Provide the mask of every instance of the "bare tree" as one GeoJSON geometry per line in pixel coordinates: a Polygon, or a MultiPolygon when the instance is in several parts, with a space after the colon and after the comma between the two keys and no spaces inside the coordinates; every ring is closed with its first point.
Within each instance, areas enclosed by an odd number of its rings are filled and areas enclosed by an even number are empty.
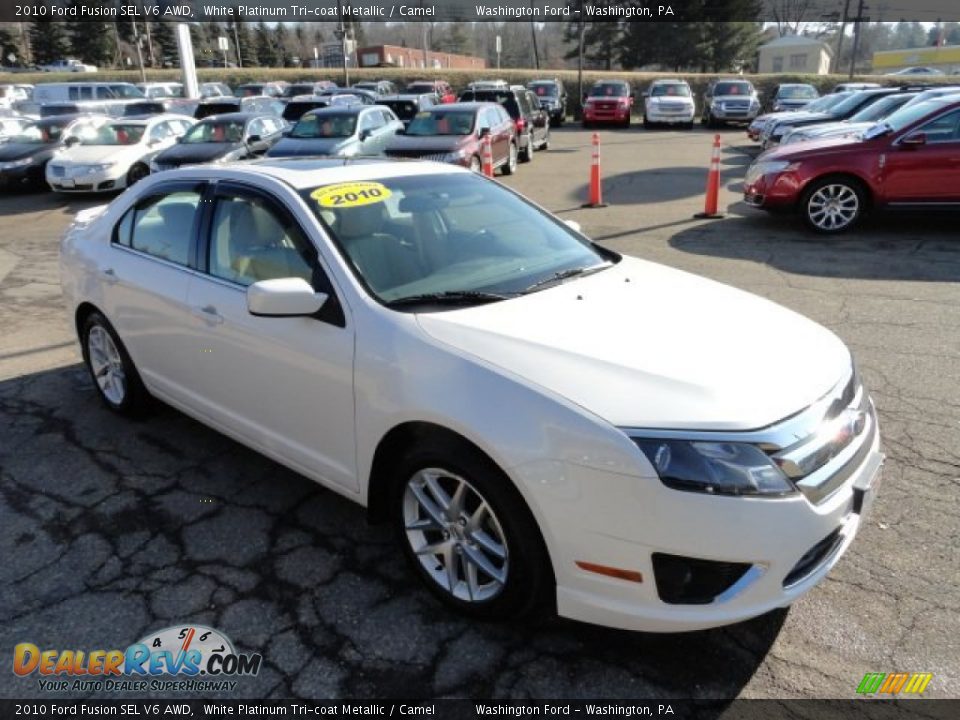
{"type": "Polygon", "coordinates": [[[807,20],[816,17],[815,13],[819,8],[818,0],[771,0],[770,7],[773,18],[780,36],[791,35],[799,35],[802,28],[807,20]]]}

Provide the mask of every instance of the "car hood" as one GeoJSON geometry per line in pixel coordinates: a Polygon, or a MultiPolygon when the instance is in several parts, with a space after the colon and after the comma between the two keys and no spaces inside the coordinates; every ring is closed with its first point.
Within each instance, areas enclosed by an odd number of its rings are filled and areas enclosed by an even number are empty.
{"type": "Polygon", "coordinates": [[[285,157],[334,154],[341,152],[355,143],[355,138],[332,138],[328,139],[318,138],[282,138],[267,154],[271,157],[285,157]]]}
{"type": "Polygon", "coordinates": [[[863,132],[877,123],[873,122],[862,122],[858,123],[842,122],[836,122],[832,123],[825,123],[808,126],[799,131],[814,137],[851,134],[863,132]]]}
{"type": "Polygon", "coordinates": [[[646,261],[625,258],[614,268],[519,298],[456,311],[418,314],[419,325],[434,339],[564,397],[616,426],[671,429],[742,430],[761,428],[796,413],[826,394],[850,368],[850,352],[832,332],[789,310],[751,294],[703,278],[646,261]]]}
{"type": "Polygon", "coordinates": [[[815,139],[800,143],[795,143],[782,146],[777,146],[763,153],[758,157],[757,161],[775,161],[780,160],[792,162],[802,160],[810,156],[823,157],[832,153],[845,153],[850,151],[850,146],[856,144],[867,148],[872,141],[864,141],[858,138],[833,136],[822,139],[815,139]]]}
{"type": "Polygon", "coordinates": [[[243,143],[191,143],[189,144],[177,144],[158,154],[155,159],[158,163],[173,164],[177,165],[209,162],[225,155],[241,147],[243,143]]]}
{"type": "Polygon", "coordinates": [[[694,102],[692,98],[687,96],[673,95],[675,96],[662,96],[650,97],[645,100],[650,103],[680,103],[692,105],[694,102]]]}
{"type": "Polygon", "coordinates": [[[749,102],[756,101],[757,97],[753,95],[739,94],[733,95],[715,95],[712,97],[712,101],[723,102],[741,100],[746,100],[749,102]]]}
{"type": "Polygon", "coordinates": [[[788,113],[776,120],[776,125],[780,126],[784,125],[811,124],[819,122],[834,122],[838,119],[826,113],[801,111],[797,111],[788,113]]]}
{"type": "Polygon", "coordinates": [[[389,139],[386,148],[386,152],[397,151],[421,151],[425,153],[447,153],[455,150],[464,143],[467,136],[419,136],[397,135],[389,139]]]}
{"type": "Polygon", "coordinates": [[[94,163],[119,162],[128,161],[140,157],[146,152],[144,147],[137,145],[120,146],[106,145],[75,145],[61,153],[56,159],[58,164],[75,163],[81,164],[94,163]]]}
{"type": "Polygon", "coordinates": [[[5,162],[18,160],[33,156],[39,156],[44,153],[51,154],[61,146],[55,145],[51,145],[20,143],[8,143],[0,144],[0,162],[5,162]]]}

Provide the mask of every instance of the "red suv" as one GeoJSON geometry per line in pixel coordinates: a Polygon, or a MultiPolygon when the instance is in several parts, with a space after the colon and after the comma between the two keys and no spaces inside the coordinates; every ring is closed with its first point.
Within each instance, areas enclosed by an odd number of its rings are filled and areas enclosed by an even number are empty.
{"type": "Polygon", "coordinates": [[[587,128],[595,124],[614,124],[629,128],[631,118],[631,112],[634,100],[634,94],[627,82],[618,80],[604,80],[595,83],[584,100],[583,113],[583,127],[587,128]]]}
{"type": "Polygon", "coordinates": [[[960,207],[960,98],[959,94],[938,97],[903,107],[866,131],[857,139],[844,138],[783,146],[761,154],[748,169],[744,185],[744,199],[750,205],[771,211],[786,210],[799,211],[810,227],[822,233],[837,233],[852,227],[869,208],[911,209],[960,207]]]}

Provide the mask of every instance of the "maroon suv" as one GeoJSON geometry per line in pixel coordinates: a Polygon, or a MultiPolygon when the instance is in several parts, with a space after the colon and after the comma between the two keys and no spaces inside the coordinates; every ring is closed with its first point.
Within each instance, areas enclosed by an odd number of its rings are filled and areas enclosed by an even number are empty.
{"type": "Polygon", "coordinates": [[[905,106],[857,137],[786,145],[761,154],[748,169],[744,185],[744,198],[749,205],[772,211],[781,210],[799,211],[809,226],[822,233],[837,233],[852,227],[867,210],[874,208],[901,209],[960,209],[960,98],[959,94],[938,97],[905,106]]]}
{"type": "Polygon", "coordinates": [[[484,138],[489,137],[494,168],[501,168],[503,174],[512,174],[516,169],[519,149],[514,122],[505,109],[497,103],[465,102],[433,106],[416,114],[407,128],[390,139],[385,149],[385,154],[392,157],[417,158],[457,164],[479,172],[482,167],[482,149],[484,138]]]}

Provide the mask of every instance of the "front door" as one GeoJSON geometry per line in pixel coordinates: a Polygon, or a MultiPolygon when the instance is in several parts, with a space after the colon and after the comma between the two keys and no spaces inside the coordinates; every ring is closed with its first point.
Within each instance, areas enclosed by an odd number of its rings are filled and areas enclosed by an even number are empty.
{"type": "Polygon", "coordinates": [[[890,146],[883,159],[883,185],[886,202],[893,204],[915,204],[960,203],[960,108],[940,116],[902,136],[890,146]],[[925,139],[923,144],[915,145],[905,141],[911,136],[916,137],[921,132],[925,139]]]}
{"type": "Polygon", "coordinates": [[[201,242],[201,268],[207,272],[193,277],[187,296],[203,346],[199,361],[203,382],[198,384],[207,411],[214,420],[312,477],[358,491],[355,467],[353,375],[354,340],[352,327],[346,324],[338,299],[318,262],[315,248],[289,212],[275,199],[244,187],[221,184],[214,194],[209,230],[201,242]],[[302,277],[330,297],[321,312],[315,317],[257,317],[247,311],[246,288],[256,281],[287,277],[302,277]]]}

